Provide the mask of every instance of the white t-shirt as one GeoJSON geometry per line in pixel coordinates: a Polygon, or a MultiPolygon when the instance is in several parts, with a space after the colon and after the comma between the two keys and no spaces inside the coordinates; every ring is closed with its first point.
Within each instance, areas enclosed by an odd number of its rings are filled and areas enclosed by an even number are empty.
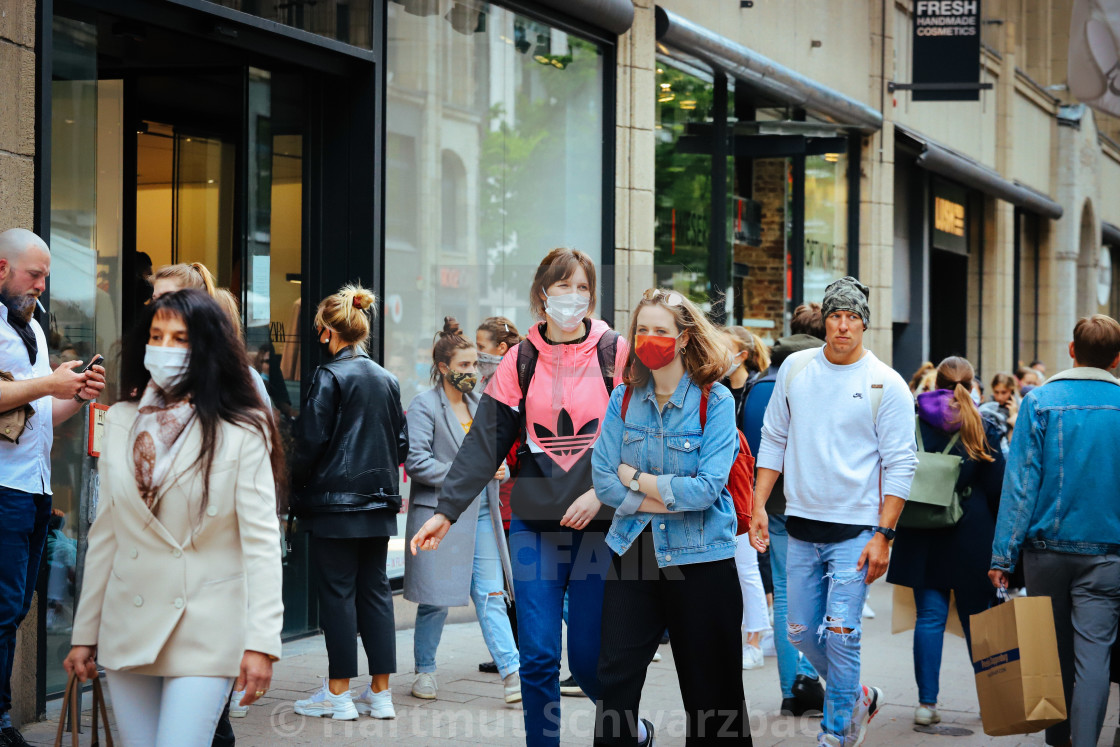
{"type": "Polygon", "coordinates": [[[880,474],[883,495],[894,495],[906,500],[917,463],[914,400],[902,377],[867,350],[859,362],[839,366],[828,361],[821,347],[792,354],[781,366],[764,418],[757,466],[783,472],[787,515],[834,523],[878,526],[881,505],[880,474]],[[876,421],[872,419],[872,385],[884,386],[876,421]],[[786,392],[787,374],[802,356],[811,359],[793,378],[786,392]]]}

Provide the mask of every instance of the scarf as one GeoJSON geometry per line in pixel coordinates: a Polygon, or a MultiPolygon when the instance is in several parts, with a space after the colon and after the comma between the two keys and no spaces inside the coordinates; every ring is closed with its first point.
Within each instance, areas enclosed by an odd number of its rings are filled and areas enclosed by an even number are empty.
{"type": "Polygon", "coordinates": [[[9,324],[16,332],[25,344],[32,365],[36,364],[37,354],[37,343],[35,334],[29,320],[22,315],[22,310],[17,307],[18,298],[14,299],[0,292],[0,302],[8,309],[7,320],[9,324]]]}
{"type": "Polygon", "coordinates": [[[918,416],[931,426],[948,433],[953,433],[959,430],[961,426],[959,413],[954,405],[954,390],[941,389],[928,392],[919,393],[917,397],[918,416]]]}
{"type": "Polygon", "coordinates": [[[175,457],[182,447],[185,434],[195,415],[194,406],[187,399],[168,404],[159,388],[150,381],[141,398],[137,417],[133,426],[132,451],[134,474],[138,490],[145,504],[154,514],[158,492],[175,457]]]}

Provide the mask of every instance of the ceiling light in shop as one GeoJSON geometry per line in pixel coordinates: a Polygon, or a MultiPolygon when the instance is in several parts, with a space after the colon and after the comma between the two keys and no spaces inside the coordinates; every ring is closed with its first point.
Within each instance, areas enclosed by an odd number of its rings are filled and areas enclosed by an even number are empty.
{"type": "Polygon", "coordinates": [[[660,103],[666,103],[675,100],[675,95],[671,93],[668,94],[659,96],[657,101],[660,103]]]}
{"type": "Polygon", "coordinates": [[[839,159],[839,154],[835,153],[828,153],[823,156],[825,161],[832,163],[837,163],[839,159]]]}
{"type": "Polygon", "coordinates": [[[682,100],[679,105],[682,110],[692,110],[696,109],[697,103],[695,100],[682,100]]]}
{"type": "Polygon", "coordinates": [[[671,83],[662,83],[661,82],[660,87],[663,91],[669,91],[671,88],[671,83]]]}

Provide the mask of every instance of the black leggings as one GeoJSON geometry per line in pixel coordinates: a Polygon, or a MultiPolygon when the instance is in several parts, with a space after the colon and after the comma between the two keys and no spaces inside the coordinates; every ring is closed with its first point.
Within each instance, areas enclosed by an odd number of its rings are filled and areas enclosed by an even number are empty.
{"type": "Polygon", "coordinates": [[[392,593],[386,571],[388,537],[354,538],[324,538],[312,534],[310,557],[317,572],[320,626],[324,632],[328,657],[329,679],[348,679],[358,676],[356,637],[360,631],[370,674],[396,673],[395,630],[392,593]]]}

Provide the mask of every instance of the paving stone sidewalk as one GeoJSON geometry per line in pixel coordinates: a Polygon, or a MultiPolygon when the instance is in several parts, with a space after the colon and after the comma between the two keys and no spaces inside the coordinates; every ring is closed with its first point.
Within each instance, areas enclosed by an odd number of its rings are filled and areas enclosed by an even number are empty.
{"type": "MultiPolygon", "coordinates": [[[[321,636],[286,644],[283,660],[276,665],[271,691],[242,718],[233,721],[239,747],[282,745],[524,745],[522,709],[504,704],[499,677],[478,672],[477,664],[489,658],[476,623],[448,624],[439,649],[439,700],[425,701],[411,697],[412,630],[397,631],[398,673],[390,679],[398,716],[394,721],[378,721],[363,717],[355,722],[337,722],[327,719],[307,719],[293,714],[291,702],[314,691],[326,669],[326,656],[321,636]]],[[[874,620],[864,620],[863,679],[884,689],[887,704],[874,721],[866,745],[964,747],[984,745],[1041,747],[1044,743],[1041,734],[1022,737],[991,738],[984,735],[979,719],[973,676],[962,639],[947,635],[941,678],[941,709],[943,730],[965,732],[960,736],[917,732],[911,721],[917,696],[913,676],[910,633],[890,635],[891,587],[879,582],[872,588],[871,605],[879,613],[874,620]]],[[[817,720],[780,717],[777,713],[780,697],[775,659],[767,657],[764,669],[743,672],[755,744],[761,747],[776,745],[816,745],[817,720]]],[[[642,702],[643,714],[656,724],[658,747],[677,747],[684,744],[684,718],[670,646],[662,646],[663,661],[651,664],[642,702]]],[[[562,706],[562,745],[591,745],[594,708],[586,699],[565,697],[562,706]]],[[[48,709],[49,721],[26,726],[23,733],[32,745],[53,745],[59,702],[53,701],[48,709]]],[[[1119,745],[1117,707],[1118,696],[1115,686],[1099,747],[1119,745]]],[[[369,681],[363,677],[354,682],[355,688],[369,681]]]]}

